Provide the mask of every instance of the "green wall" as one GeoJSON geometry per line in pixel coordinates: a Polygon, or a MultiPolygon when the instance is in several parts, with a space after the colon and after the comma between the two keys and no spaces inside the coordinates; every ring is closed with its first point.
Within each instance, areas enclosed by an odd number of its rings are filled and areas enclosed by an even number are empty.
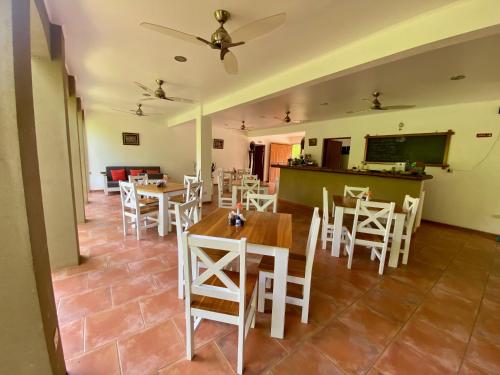
{"type": "Polygon", "coordinates": [[[383,177],[312,171],[288,169],[282,168],[280,174],[280,181],[279,198],[288,201],[314,207],[322,207],[322,188],[327,187],[330,196],[335,195],[343,195],[344,185],[363,187],[369,186],[373,194],[373,198],[393,201],[399,204],[403,203],[405,195],[408,194],[413,197],[419,197],[421,188],[422,181],[383,177]]]}

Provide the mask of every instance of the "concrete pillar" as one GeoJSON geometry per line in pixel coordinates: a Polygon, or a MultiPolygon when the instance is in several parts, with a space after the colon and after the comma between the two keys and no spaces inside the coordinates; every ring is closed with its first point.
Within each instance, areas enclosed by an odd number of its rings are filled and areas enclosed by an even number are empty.
{"type": "Polygon", "coordinates": [[[73,182],[69,146],[69,131],[67,114],[66,87],[62,31],[60,26],[50,25],[51,40],[51,58],[32,56],[32,67],[33,94],[38,155],[47,238],[52,270],[63,267],[78,265],[79,261],[79,250],[76,223],[76,216],[73,191],[73,182]]]}
{"type": "Polygon", "coordinates": [[[30,51],[30,0],[0,1],[0,50],[2,54],[0,61],[0,166],[2,173],[0,180],[0,234],[1,238],[0,255],[0,299],[2,306],[0,310],[0,374],[32,375],[47,374],[62,375],[66,373],[62,350],[59,338],[55,304],[52,287],[39,174],[31,82],[30,51]]]}
{"type": "Polygon", "coordinates": [[[88,203],[88,190],[89,192],[88,183],[89,173],[87,159],[88,161],[87,148],[86,136],[85,125],[85,117],[82,105],[81,99],[77,97],[77,115],[79,138],[80,156],[82,176],[83,194],[85,203],[88,203]]]}
{"type": "Polygon", "coordinates": [[[67,99],[68,107],[68,123],[70,143],[70,154],[72,170],[74,192],[74,196],[77,224],[85,223],[85,211],[83,189],[82,173],[80,155],[80,139],[77,116],[76,82],[73,76],[67,76],[67,82],[68,94],[67,99]]]}
{"type": "Polygon", "coordinates": [[[204,182],[203,189],[203,202],[210,202],[212,199],[212,191],[213,189],[211,167],[212,163],[212,124],[211,117],[202,115],[200,110],[200,114],[196,118],[196,157],[197,171],[201,170],[201,177],[204,182]]]}

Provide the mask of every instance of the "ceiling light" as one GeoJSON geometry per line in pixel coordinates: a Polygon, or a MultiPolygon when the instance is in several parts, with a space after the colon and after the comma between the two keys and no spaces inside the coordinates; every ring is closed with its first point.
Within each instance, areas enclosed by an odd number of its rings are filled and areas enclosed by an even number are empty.
{"type": "Polygon", "coordinates": [[[183,56],[177,55],[179,56],[175,56],[174,59],[178,62],[186,62],[187,60],[187,58],[183,56]]]}
{"type": "Polygon", "coordinates": [[[457,75],[450,77],[450,80],[456,81],[457,80],[461,80],[466,78],[466,76],[462,74],[458,75],[457,75]]]}
{"type": "Polygon", "coordinates": [[[322,106],[326,106],[330,104],[328,102],[324,102],[319,104],[322,106]]]}

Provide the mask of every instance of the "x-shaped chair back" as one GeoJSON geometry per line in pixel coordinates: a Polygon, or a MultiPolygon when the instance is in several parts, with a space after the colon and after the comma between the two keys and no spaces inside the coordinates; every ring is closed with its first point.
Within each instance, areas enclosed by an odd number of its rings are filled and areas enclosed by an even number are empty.
{"type": "Polygon", "coordinates": [[[411,196],[407,195],[406,194],[404,201],[402,209],[406,214],[405,223],[405,231],[407,234],[412,232],[415,219],[418,209],[420,199],[418,198],[412,198],[411,196]]]}
{"type": "Polygon", "coordinates": [[[253,180],[242,180],[242,184],[241,186],[242,190],[241,199],[242,202],[247,199],[247,195],[250,194],[258,194],[260,189],[260,180],[256,180],[252,179],[253,180]]]}
{"type": "Polygon", "coordinates": [[[349,197],[357,198],[361,199],[368,200],[369,194],[369,187],[354,187],[345,185],[344,190],[344,196],[349,197]]]}
{"type": "Polygon", "coordinates": [[[190,299],[191,295],[197,295],[215,298],[235,302],[239,302],[240,308],[240,316],[244,312],[245,304],[245,292],[246,270],[245,266],[246,244],[246,239],[237,240],[196,235],[190,235],[189,232],[184,232],[183,236],[184,258],[184,271],[186,286],[186,299],[190,299]],[[229,277],[224,269],[226,267],[239,257],[239,285],[236,285],[234,281],[229,277]],[[217,250],[226,254],[216,261],[206,254],[205,249],[217,250]],[[206,269],[198,275],[192,273],[192,266],[200,261],[203,263],[206,269]],[[217,284],[213,280],[218,280],[217,284]]]}
{"type": "Polygon", "coordinates": [[[249,210],[251,206],[254,206],[256,210],[260,212],[264,212],[268,210],[268,208],[272,206],[272,212],[277,213],[277,198],[276,194],[271,195],[267,194],[260,194],[248,193],[246,203],[246,209],[249,210]]]}
{"type": "Polygon", "coordinates": [[[355,237],[357,233],[365,233],[381,237],[379,242],[374,240],[370,242],[377,242],[384,243],[388,240],[395,206],[395,202],[381,202],[365,201],[360,198],[357,202],[353,225],[353,231],[352,236],[355,237]]]}
{"type": "Polygon", "coordinates": [[[139,208],[137,194],[135,184],[130,182],[119,181],[120,190],[120,194],[122,207],[132,208],[130,209],[138,210],[139,208]]]}

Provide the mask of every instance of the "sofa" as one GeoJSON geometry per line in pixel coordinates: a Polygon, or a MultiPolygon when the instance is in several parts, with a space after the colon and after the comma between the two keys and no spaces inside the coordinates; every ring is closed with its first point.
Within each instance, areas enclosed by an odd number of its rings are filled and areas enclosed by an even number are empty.
{"type": "Polygon", "coordinates": [[[139,171],[139,174],[148,174],[148,178],[157,178],[154,176],[163,176],[160,166],[107,166],[105,172],[100,172],[103,176],[104,188],[104,193],[109,196],[109,192],[119,191],[119,180],[128,181],[129,175],[133,175],[139,171]],[[120,171],[123,170],[124,172],[120,177],[120,171]],[[154,171],[158,173],[148,173],[149,170],[150,172],[154,171]]]}

